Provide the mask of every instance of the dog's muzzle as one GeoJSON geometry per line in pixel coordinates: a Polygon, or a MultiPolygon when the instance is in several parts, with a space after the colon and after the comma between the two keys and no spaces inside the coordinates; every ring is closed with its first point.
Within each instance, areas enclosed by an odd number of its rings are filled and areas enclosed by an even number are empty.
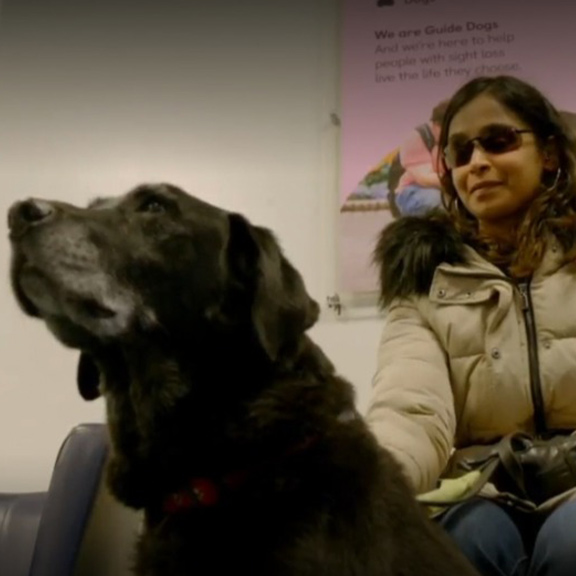
{"type": "MultiPolygon", "coordinates": [[[[71,345],[81,338],[69,337],[73,333],[90,334],[95,337],[112,337],[127,333],[138,315],[142,313],[140,302],[130,289],[120,281],[118,272],[111,268],[106,257],[106,228],[97,229],[94,225],[94,217],[89,211],[47,200],[30,199],[13,204],[8,212],[8,226],[14,254],[12,274],[16,294],[25,311],[33,315],[43,317],[66,344],[71,345]]],[[[145,318],[149,323],[149,314],[145,318]]]]}

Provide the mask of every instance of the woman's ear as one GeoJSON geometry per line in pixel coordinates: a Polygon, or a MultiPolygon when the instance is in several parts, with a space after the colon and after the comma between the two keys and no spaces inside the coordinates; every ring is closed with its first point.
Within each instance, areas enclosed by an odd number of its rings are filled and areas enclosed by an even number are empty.
{"type": "Polygon", "coordinates": [[[553,172],[557,171],[559,164],[559,157],[557,144],[555,139],[551,137],[544,143],[543,152],[543,166],[544,170],[548,171],[553,172]]]}

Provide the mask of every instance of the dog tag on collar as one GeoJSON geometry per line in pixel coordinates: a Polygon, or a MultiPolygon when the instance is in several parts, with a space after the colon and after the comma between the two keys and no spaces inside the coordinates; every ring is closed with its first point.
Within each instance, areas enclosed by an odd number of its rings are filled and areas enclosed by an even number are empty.
{"type": "Polygon", "coordinates": [[[219,499],[219,493],[217,487],[212,481],[202,478],[197,478],[190,481],[189,488],[172,494],[167,497],[163,505],[163,512],[170,514],[176,513],[193,508],[209,507],[218,503],[219,499]]]}
{"type": "Polygon", "coordinates": [[[190,484],[193,493],[197,500],[199,506],[213,506],[219,501],[219,494],[216,486],[211,480],[200,478],[192,480],[190,484]]]}

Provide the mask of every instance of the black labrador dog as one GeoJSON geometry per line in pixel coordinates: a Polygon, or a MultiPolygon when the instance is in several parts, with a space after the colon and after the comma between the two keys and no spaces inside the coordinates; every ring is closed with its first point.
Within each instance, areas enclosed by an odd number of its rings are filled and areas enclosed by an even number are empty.
{"type": "Polygon", "coordinates": [[[135,573],[140,576],[419,576],[471,576],[475,573],[441,530],[424,516],[393,458],[379,446],[355,410],[352,386],[336,374],[333,365],[305,333],[317,320],[319,308],[306,292],[301,276],[285,258],[271,231],[251,224],[242,216],[210,205],[172,185],[143,185],[121,197],[96,200],[86,209],[59,202],[34,199],[14,204],[9,212],[10,237],[13,249],[12,282],[16,297],[26,314],[39,317],[63,344],[80,350],[77,385],[84,399],[105,398],[112,448],[106,479],[113,494],[122,504],[145,511],[144,527],[135,553],[135,573]]]}

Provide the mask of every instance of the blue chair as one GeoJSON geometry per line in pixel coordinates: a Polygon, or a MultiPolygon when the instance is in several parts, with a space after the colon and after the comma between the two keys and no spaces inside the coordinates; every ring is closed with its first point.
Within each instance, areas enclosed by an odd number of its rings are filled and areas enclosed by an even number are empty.
{"type": "Polygon", "coordinates": [[[16,494],[0,494],[0,576],[72,576],[73,574],[100,482],[108,451],[108,436],[105,424],[81,424],[72,429],[60,449],[47,492],[16,494]]]}

